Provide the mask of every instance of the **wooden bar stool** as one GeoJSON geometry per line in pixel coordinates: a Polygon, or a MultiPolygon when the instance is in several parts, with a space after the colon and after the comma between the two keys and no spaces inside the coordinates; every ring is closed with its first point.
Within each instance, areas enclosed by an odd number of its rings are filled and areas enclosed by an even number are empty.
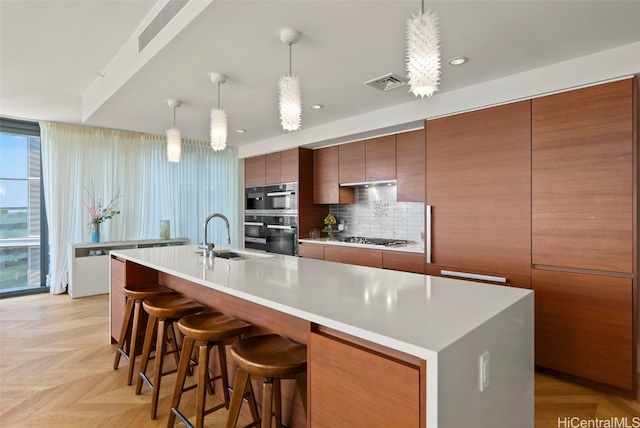
{"type": "Polygon", "coordinates": [[[124,317],[117,347],[113,366],[114,370],[118,368],[121,356],[124,356],[129,362],[127,381],[127,385],[131,385],[133,377],[136,356],[136,352],[142,302],[148,298],[164,295],[173,294],[173,290],[158,284],[131,284],[124,287],[124,292],[127,297],[124,317]]]}
{"type": "Polygon", "coordinates": [[[188,420],[179,410],[180,401],[183,393],[197,387],[196,404],[196,428],[203,428],[204,416],[222,408],[228,408],[230,400],[225,346],[228,341],[237,339],[252,328],[251,324],[215,311],[214,313],[202,313],[181,318],[178,323],[178,327],[184,336],[178,372],[172,403],[172,411],[169,417],[168,427],[173,427],[176,416],[188,427],[192,427],[188,420]],[[205,411],[207,386],[213,394],[213,381],[221,379],[223,390],[224,402],[205,411]],[[191,362],[191,355],[197,342],[198,346],[198,362],[199,372],[196,384],[186,388],[184,386],[191,362]],[[220,375],[212,377],[209,373],[209,354],[213,346],[217,346],[220,369],[220,375]]]}
{"type": "Polygon", "coordinates": [[[177,366],[179,362],[178,354],[180,350],[176,341],[174,325],[180,318],[200,312],[204,309],[203,305],[180,295],[168,295],[143,300],[143,307],[149,316],[142,353],[139,376],[137,380],[135,394],[140,395],[143,381],[152,389],[151,410],[151,419],[156,419],[158,399],[162,376],[177,372],[177,369],[162,372],[164,357],[169,354],[174,354],[177,366]],[[155,350],[155,357],[153,382],[146,376],[146,371],[150,357],[153,339],[157,330],[157,340],[155,350]],[[172,350],[168,352],[167,347],[168,338],[172,346],[172,350]]]}
{"type": "MultiPolygon", "coordinates": [[[[241,339],[233,343],[231,347],[231,355],[238,367],[235,380],[225,428],[234,428],[237,422],[243,397],[251,378],[263,378],[263,392],[261,410],[261,428],[271,428],[272,417],[275,416],[275,423],[277,428],[282,427],[280,384],[280,379],[296,379],[299,394],[306,414],[306,368],[307,360],[305,347],[276,334],[270,334],[241,339]]],[[[254,416],[254,422],[250,426],[258,424],[254,416]]]]}

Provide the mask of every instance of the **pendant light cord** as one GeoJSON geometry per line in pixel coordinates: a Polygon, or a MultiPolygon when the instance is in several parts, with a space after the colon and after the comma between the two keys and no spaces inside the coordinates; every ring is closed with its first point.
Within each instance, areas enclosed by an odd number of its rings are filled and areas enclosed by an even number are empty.
{"type": "Polygon", "coordinates": [[[176,107],[173,107],[173,128],[176,128],[176,107]]]}
{"type": "Polygon", "coordinates": [[[220,83],[217,84],[218,88],[218,109],[220,109],[220,83]]]}
{"type": "Polygon", "coordinates": [[[292,71],[292,45],[290,42],[289,47],[289,76],[293,75],[292,74],[291,69],[292,71]]]}
{"type": "Polygon", "coordinates": [[[422,0],[421,3],[421,13],[424,14],[424,0],[422,0]]]}

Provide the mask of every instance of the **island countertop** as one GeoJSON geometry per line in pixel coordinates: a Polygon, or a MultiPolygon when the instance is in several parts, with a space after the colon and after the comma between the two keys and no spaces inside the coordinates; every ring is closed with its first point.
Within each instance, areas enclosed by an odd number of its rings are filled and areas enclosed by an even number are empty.
{"type": "Polygon", "coordinates": [[[519,300],[533,293],[529,290],[416,274],[280,255],[253,253],[246,260],[206,259],[195,245],[175,247],[111,251],[113,255],[223,292],[319,324],[425,359],[442,350],[519,300]]]}
{"type": "MultiPolygon", "coordinates": [[[[295,330],[298,340],[316,342],[309,349],[309,357],[316,365],[340,357],[341,353],[322,354],[323,348],[309,325],[314,325],[360,340],[403,354],[422,362],[413,366],[419,376],[410,388],[424,400],[421,427],[533,427],[533,294],[531,290],[311,259],[231,249],[217,251],[235,251],[244,256],[243,261],[204,257],[201,250],[192,245],[186,246],[111,251],[112,266],[132,264],[133,271],[148,270],[177,286],[181,292],[195,293],[214,304],[228,298],[248,302],[273,313],[279,324],[285,316],[308,324],[305,330],[295,330]],[[479,369],[479,357],[486,355],[486,367],[479,369]],[[487,383],[479,387],[478,378],[485,372],[487,383]],[[491,381],[489,385],[488,355],[491,355],[491,381]],[[461,413],[461,406],[470,410],[461,413]]],[[[386,398],[377,394],[383,385],[375,384],[379,387],[363,386],[357,403],[372,403],[386,398]]],[[[322,408],[327,404],[312,391],[308,397],[312,412],[351,411],[357,404],[339,410],[322,408]]],[[[384,378],[384,385],[396,384],[392,370],[377,373],[384,378]]],[[[246,316],[264,324],[266,318],[257,318],[250,312],[235,313],[238,317],[246,316]]],[[[334,377],[331,382],[367,382],[367,377],[352,381],[334,377]]],[[[304,426],[304,417],[298,413],[297,425],[304,426]]],[[[116,273],[117,281],[122,281],[122,273],[116,273]]],[[[351,359],[336,364],[350,364],[351,359]]]]}

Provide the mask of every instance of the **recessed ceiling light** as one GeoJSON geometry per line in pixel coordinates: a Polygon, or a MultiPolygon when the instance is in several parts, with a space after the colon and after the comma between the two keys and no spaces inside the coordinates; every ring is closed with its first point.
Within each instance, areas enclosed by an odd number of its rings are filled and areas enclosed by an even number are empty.
{"type": "Polygon", "coordinates": [[[237,129],[236,132],[239,133],[244,133],[247,131],[244,129],[237,129]]]}
{"type": "Polygon", "coordinates": [[[465,57],[455,57],[451,59],[448,62],[450,65],[455,66],[461,65],[467,62],[469,60],[465,57]]]}
{"type": "Polygon", "coordinates": [[[311,109],[318,110],[323,108],[323,105],[317,104],[315,104],[310,106],[311,109]]]}

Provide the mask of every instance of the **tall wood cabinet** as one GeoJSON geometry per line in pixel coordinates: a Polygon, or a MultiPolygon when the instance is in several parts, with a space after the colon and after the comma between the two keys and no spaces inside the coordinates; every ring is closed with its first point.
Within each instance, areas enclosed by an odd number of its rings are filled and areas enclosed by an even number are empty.
{"type": "Polygon", "coordinates": [[[418,130],[404,133],[396,134],[397,196],[397,202],[423,202],[425,191],[425,129],[418,130]]]}
{"type": "Polygon", "coordinates": [[[534,266],[533,287],[536,292],[536,364],[631,391],[636,391],[637,313],[637,203],[637,159],[638,141],[637,82],[634,78],[534,99],[532,111],[532,186],[533,236],[532,259],[534,266]]]}
{"type": "Polygon", "coordinates": [[[425,272],[431,275],[453,276],[502,281],[507,285],[530,287],[531,253],[531,100],[514,103],[428,121],[425,125],[426,133],[426,197],[427,227],[431,239],[427,241],[427,255],[431,254],[431,262],[426,264],[425,272]]]}

